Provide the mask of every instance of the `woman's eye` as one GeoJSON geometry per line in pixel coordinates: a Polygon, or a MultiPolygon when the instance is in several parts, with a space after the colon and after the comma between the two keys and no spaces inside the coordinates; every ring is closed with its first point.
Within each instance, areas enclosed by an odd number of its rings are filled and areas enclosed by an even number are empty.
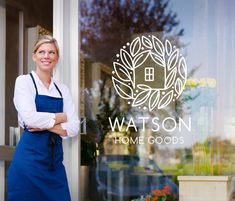
{"type": "Polygon", "coordinates": [[[45,55],[46,53],[50,55],[55,55],[57,53],[54,51],[49,51],[47,52],[43,50],[41,50],[37,52],[40,53],[38,54],[45,55]]]}
{"type": "Polygon", "coordinates": [[[45,51],[41,50],[40,52],[39,50],[39,54],[45,54],[45,51]]]}

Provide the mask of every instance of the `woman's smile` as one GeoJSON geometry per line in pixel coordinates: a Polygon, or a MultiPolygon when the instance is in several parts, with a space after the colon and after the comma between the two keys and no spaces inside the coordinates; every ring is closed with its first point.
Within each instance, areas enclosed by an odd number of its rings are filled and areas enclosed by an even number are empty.
{"type": "Polygon", "coordinates": [[[43,43],[33,55],[33,59],[35,62],[38,69],[42,71],[48,71],[52,72],[53,68],[54,68],[58,61],[58,54],[55,45],[51,43],[45,43],[44,45],[43,43]]]}

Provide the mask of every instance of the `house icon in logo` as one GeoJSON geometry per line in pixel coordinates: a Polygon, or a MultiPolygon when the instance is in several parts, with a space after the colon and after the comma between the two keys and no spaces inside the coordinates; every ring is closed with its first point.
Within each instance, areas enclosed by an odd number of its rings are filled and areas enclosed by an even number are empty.
{"type": "Polygon", "coordinates": [[[130,43],[128,43],[121,48],[119,54],[116,55],[117,59],[113,64],[114,69],[112,79],[113,85],[117,93],[121,98],[126,99],[131,106],[150,110],[151,111],[156,108],[158,109],[162,109],[167,106],[173,101],[173,102],[178,99],[185,87],[187,76],[187,67],[185,59],[180,53],[179,49],[171,45],[170,41],[166,40],[163,44],[155,35],[148,35],[148,37],[142,36],[137,37],[130,43]]]}
{"type": "Polygon", "coordinates": [[[135,83],[136,85],[135,87],[136,89],[139,84],[144,84],[154,89],[164,89],[165,85],[165,70],[163,66],[161,66],[154,61],[150,55],[148,55],[146,60],[144,61],[142,65],[141,65],[135,69],[135,83]]]}

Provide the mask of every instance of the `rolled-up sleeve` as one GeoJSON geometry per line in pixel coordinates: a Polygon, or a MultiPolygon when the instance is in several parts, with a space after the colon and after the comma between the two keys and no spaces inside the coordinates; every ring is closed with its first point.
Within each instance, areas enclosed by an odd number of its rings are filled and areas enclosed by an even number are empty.
{"type": "Polygon", "coordinates": [[[63,85],[64,89],[63,100],[64,98],[64,111],[62,112],[65,112],[67,116],[67,122],[63,123],[61,123],[62,128],[67,131],[68,138],[69,137],[73,137],[77,135],[78,135],[79,129],[79,125],[80,125],[77,114],[76,115],[74,104],[72,100],[72,98],[70,93],[68,89],[65,85],[63,85]]]}
{"type": "Polygon", "coordinates": [[[53,127],[55,123],[55,114],[53,113],[41,112],[37,112],[35,102],[35,95],[30,88],[29,84],[27,83],[27,79],[26,75],[22,75],[24,76],[20,76],[16,79],[15,86],[13,102],[18,113],[19,120],[21,124],[21,126],[24,126],[32,128],[49,129],[53,127]]]}

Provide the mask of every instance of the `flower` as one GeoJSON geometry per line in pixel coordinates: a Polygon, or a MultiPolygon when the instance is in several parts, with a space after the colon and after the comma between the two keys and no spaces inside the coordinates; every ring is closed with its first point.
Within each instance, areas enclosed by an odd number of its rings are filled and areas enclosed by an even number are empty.
{"type": "Polygon", "coordinates": [[[177,201],[177,196],[176,194],[172,194],[171,192],[171,188],[169,186],[165,186],[163,189],[159,189],[153,190],[151,195],[146,196],[145,199],[147,201],[177,201]]]}
{"type": "Polygon", "coordinates": [[[162,191],[158,189],[157,190],[153,190],[152,193],[153,195],[160,196],[162,193],[162,191]]]}
{"type": "Polygon", "coordinates": [[[168,186],[164,187],[165,188],[161,191],[167,195],[169,195],[171,190],[172,189],[168,186]]]}

